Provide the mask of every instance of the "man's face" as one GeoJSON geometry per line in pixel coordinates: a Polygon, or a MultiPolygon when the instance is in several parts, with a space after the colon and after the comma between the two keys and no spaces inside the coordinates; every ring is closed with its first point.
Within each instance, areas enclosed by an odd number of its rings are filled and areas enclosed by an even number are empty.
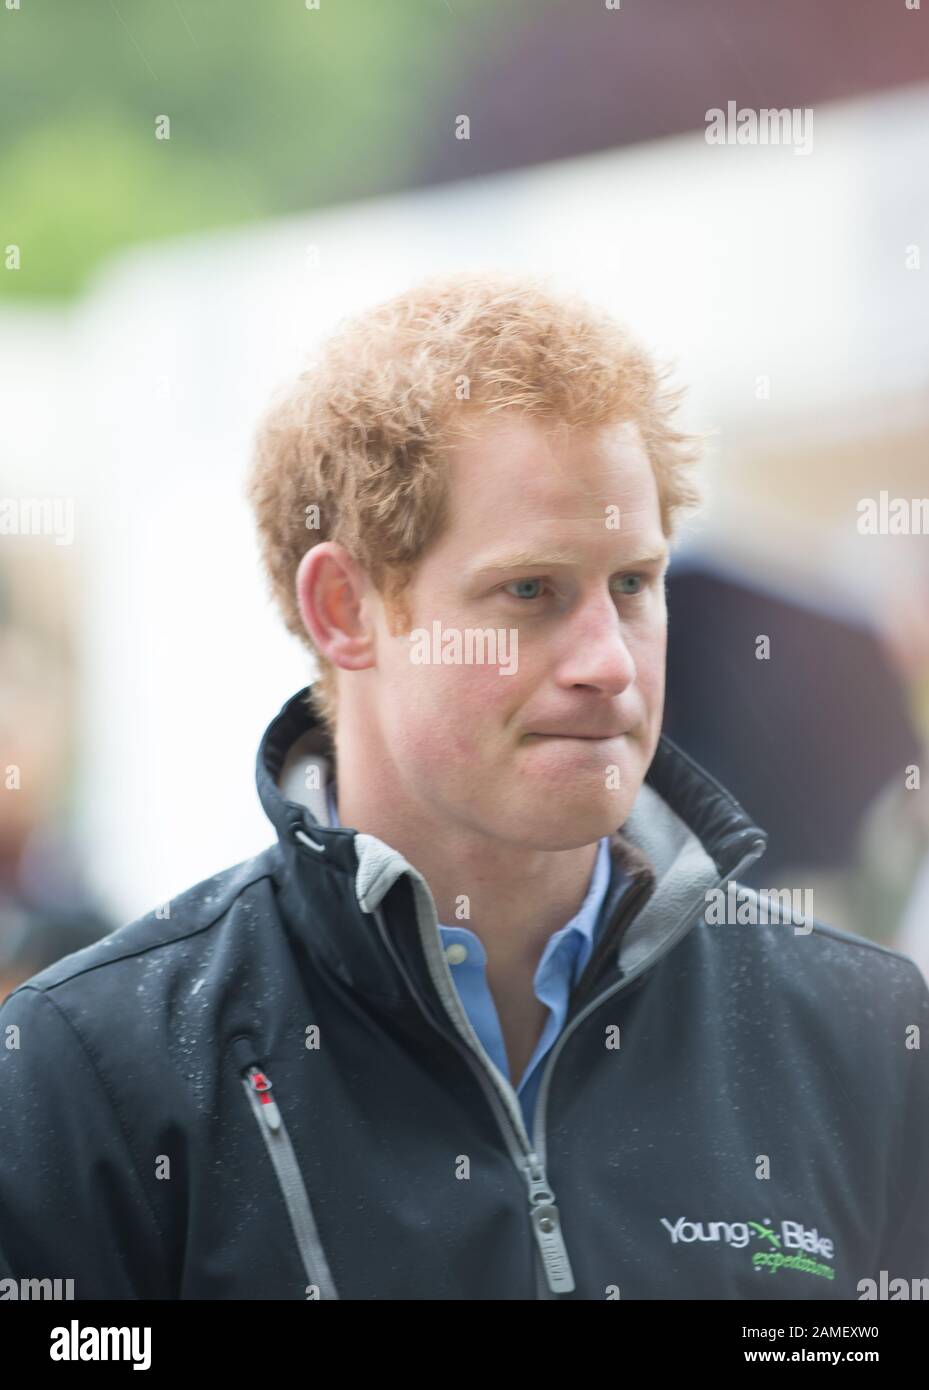
{"type": "Polygon", "coordinates": [[[370,707],[383,741],[384,755],[409,800],[441,825],[524,847],[554,850],[586,845],[624,824],[656,749],[663,713],[666,636],[664,577],[667,554],[654,475],[636,430],[628,423],[575,433],[514,417],[486,416],[477,435],[456,446],[451,459],[449,527],[423,556],[408,595],[413,633],[391,635],[379,595],[369,595],[376,628],[376,657],[370,707]],[[439,623],[442,641],[457,631],[465,655],[467,630],[493,630],[502,636],[495,660],[458,664],[413,661],[417,628],[429,635],[417,653],[432,655],[433,623],[439,623]]]}

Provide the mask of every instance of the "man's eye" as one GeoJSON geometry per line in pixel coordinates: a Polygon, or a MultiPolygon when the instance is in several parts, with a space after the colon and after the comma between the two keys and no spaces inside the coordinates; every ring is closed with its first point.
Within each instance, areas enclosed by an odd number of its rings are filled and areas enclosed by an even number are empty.
{"type": "MultiPolygon", "coordinates": [[[[536,586],[542,586],[545,582],[543,578],[526,578],[515,581],[503,586],[504,590],[511,593],[515,588],[522,591],[511,595],[524,601],[532,601],[540,596],[539,592],[526,592],[536,586]]],[[[636,597],[642,595],[645,578],[642,574],[630,573],[619,577],[618,583],[619,587],[613,590],[624,596],[636,597]]]]}
{"type": "Polygon", "coordinates": [[[626,595],[635,596],[642,592],[643,576],[639,574],[627,574],[620,577],[619,583],[624,586],[629,582],[638,587],[628,588],[621,588],[617,591],[626,595]]]}
{"type": "MultiPolygon", "coordinates": [[[[523,579],[516,581],[512,581],[510,584],[503,586],[506,591],[510,591],[514,588],[538,585],[542,585],[543,579],[523,579]]],[[[523,593],[519,594],[512,595],[522,599],[533,599],[539,596],[537,593],[523,593]]]]}

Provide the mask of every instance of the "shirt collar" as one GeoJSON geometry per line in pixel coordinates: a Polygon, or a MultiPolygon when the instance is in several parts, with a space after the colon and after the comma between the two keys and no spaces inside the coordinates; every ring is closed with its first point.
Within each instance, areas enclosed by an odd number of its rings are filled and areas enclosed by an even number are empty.
{"type": "MultiPolygon", "coordinates": [[[[574,929],[588,941],[592,941],[599,914],[610,882],[611,870],[610,841],[609,836],[603,836],[600,841],[593,871],[587,893],[579,909],[562,930],[574,929]]],[[[331,780],[327,786],[327,804],[330,826],[341,827],[334,792],[334,785],[331,780]]]]}

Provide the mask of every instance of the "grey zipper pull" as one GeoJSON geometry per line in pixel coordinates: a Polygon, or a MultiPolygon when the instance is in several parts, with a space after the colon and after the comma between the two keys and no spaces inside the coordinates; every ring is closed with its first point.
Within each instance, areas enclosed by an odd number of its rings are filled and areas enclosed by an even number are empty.
{"type": "Polygon", "coordinates": [[[258,1067],[253,1065],[247,1070],[247,1079],[249,1084],[258,1097],[261,1103],[261,1114],[269,1128],[273,1131],[278,1131],[281,1126],[281,1118],[279,1110],[271,1095],[271,1083],[265,1073],[258,1067]]]}
{"type": "Polygon", "coordinates": [[[560,1216],[541,1164],[536,1153],[531,1153],[525,1166],[530,1191],[530,1210],[532,1225],[541,1254],[549,1287],[554,1293],[568,1293],[574,1291],[575,1284],[568,1254],[561,1232],[560,1216]]]}

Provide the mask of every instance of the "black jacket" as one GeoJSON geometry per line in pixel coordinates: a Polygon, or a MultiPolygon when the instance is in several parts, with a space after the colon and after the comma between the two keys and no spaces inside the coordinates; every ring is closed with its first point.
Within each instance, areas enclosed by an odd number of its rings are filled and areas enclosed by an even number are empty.
{"type": "MultiPolygon", "coordinates": [[[[628,821],[612,839],[615,873],[589,965],[573,993],[566,1026],[547,1059],[530,1138],[515,1093],[477,1042],[450,978],[426,881],[378,838],[326,824],[323,786],[334,770],[331,746],[308,712],[304,691],[293,697],[265,732],[258,755],[258,790],[278,842],[28,980],[0,1008],[0,1298],[16,1291],[9,1279],[73,1278],[76,1298],[262,1299],[857,1298],[859,1280],[929,1276],[929,991],[910,960],[836,929],[790,920],[712,926],[705,916],[707,891],[727,884],[764,852],[765,836],[723,788],[664,737],[628,821]]],[[[750,916],[760,900],[748,889],[738,899],[750,916]]]]}

